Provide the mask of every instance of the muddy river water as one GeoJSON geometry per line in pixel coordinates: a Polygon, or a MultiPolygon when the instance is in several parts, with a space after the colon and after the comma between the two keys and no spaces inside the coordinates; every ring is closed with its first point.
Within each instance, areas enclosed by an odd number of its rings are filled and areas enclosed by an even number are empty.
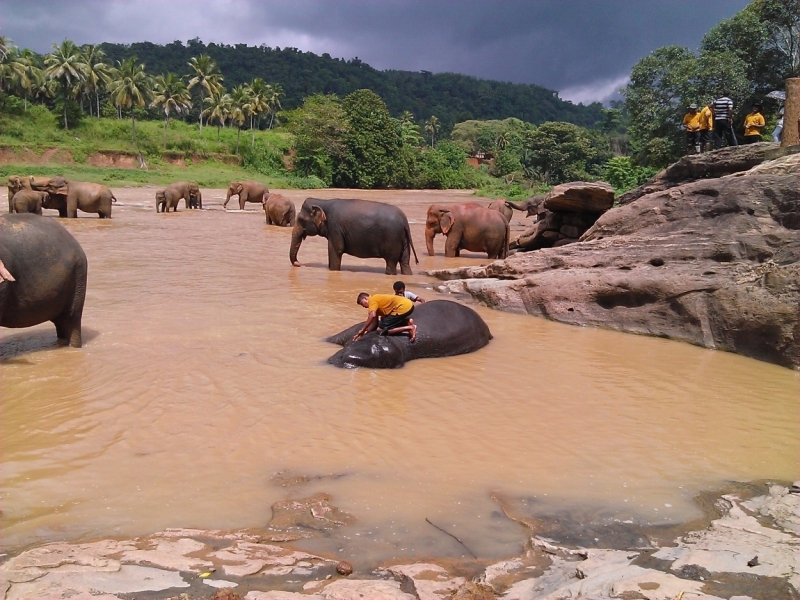
{"type": "MultiPolygon", "coordinates": [[[[89,215],[62,221],[82,244],[89,258],[89,284],[83,320],[83,349],[58,348],[52,324],[24,330],[0,329],[0,543],[5,551],[53,540],[138,535],[168,527],[237,528],[265,526],[275,501],[327,492],[333,505],[356,516],[357,522],[313,547],[347,556],[460,556],[464,549],[429,525],[426,518],[459,537],[479,556],[492,557],[517,553],[525,534],[502,515],[491,494],[523,499],[540,515],[574,512],[583,519],[673,523],[696,517],[693,495],[732,480],[796,480],[800,473],[800,376],[796,372],[728,353],[710,351],[677,342],[564,325],[475,306],[496,336],[489,346],[471,355],[410,362],[400,370],[339,370],[324,363],[337,348],[322,339],[364,318],[354,299],[359,291],[390,293],[394,277],[383,275],[383,261],[344,257],[342,272],[328,272],[325,239],[308,237],[300,251],[301,269],[289,265],[290,230],[267,226],[258,204],[245,211],[222,212],[223,190],[204,191],[205,210],[156,215],[152,188],[115,190],[120,201],[110,222],[89,215]],[[290,487],[275,484],[275,476],[310,476],[308,484],[290,487]]],[[[299,207],[305,196],[369,198],[398,204],[408,214],[420,263],[405,280],[409,289],[427,298],[439,297],[424,269],[487,262],[475,254],[447,260],[439,237],[436,257],[426,256],[423,233],[427,205],[470,200],[469,192],[323,192],[283,191],[299,207]]]]}

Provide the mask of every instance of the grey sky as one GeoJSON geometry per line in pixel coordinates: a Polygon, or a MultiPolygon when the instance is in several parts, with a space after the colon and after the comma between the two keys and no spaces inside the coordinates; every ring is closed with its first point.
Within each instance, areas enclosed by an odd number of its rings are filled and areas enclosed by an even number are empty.
{"type": "Polygon", "coordinates": [[[744,8],[746,0],[280,0],[0,0],[0,34],[10,37],[16,44],[42,53],[67,37],[79,44],[106,42],[129,43],[139,41],[165,43],[198,37],[205,42],[289,47],[348,59],[356,56],[377,69],[447,71],[518,83],[533,83],[558,90],[563,98],[584,102],[606,99],[625,83],[631,67],[638,59],[660,46],[675,44],[696,48],[703,34],[715,24],[744,8]]]}

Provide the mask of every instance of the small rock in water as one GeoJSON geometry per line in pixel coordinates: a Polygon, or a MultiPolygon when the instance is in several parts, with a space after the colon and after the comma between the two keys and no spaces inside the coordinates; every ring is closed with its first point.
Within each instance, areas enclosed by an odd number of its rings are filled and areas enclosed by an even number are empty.
{"type": "Polygon", "coordinates": [[[337,573],[344,576],[349,576],[353,571],[353,566],[349,562],[345,561],[341,561],[337,563],[336,568],[337,573]]]}
{"type": "Polygon", "coordinates": [[[758,556],[756,556],[747,562],[747,566],[749,567],[753,567],[759,565],[758,556]]]}

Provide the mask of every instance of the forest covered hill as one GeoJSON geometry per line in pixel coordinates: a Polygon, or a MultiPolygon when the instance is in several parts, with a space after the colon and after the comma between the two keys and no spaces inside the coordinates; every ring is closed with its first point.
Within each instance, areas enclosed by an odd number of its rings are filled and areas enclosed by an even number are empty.
{"type": "Polygon", "coordinates": [[[327,54],[320,56],[293,48],[273,48],[262,46],[206,44],[195,38],[185,44],[179,41],[164,45],[142,42],[128,45],[104,43],[100,45],[112,62],[120,61],[135,55],[150,73],[188,73],[188,60],[201,54],[207,54],[215,60],[224,77],[224,86],[229,89],[257,78],[281,85],[285,94],[281,104],[285,110],[301,106],[304,98],[317,93],[332,93],[343,97],[359,89],[370,88],[383,99],[392,115],[397,116],[408,110],[420,121],[435,115],[447,131],[456,123],[472,119],[485,120],[513,117],[535,124],[551,121],[565,121],[593,129],[602,118],[601,104],[579,105],[559,99],[556,92],[539,86],[486,80],[460,74],[399,71],[379,71],[356,58],[349,60],[333,58],[327,54]]]}

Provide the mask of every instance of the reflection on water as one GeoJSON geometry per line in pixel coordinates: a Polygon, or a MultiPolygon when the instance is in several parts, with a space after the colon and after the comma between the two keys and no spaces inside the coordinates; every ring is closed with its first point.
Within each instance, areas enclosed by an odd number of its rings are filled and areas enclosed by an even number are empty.
{"type": "MultiPolygon", "coordinates": [[[[332,495],[332,503],[357,517],[359,522],[333,539],[304,542],[315,549],[384,556],[433,554],[461,555],[464,549],[426,523],[425,518],[455,534],[480,556],[498,556],[517,551],[523,538],[518,527],[503,517],[490,494],[526,498],[547,510],[595,506],[610,514],[656,524],[693,518],[692,494],[730,479],[798,478],[799,374],[770,364],[663,340],[562,325],[477,307],[496,337],[488,347],[472,355],[414,362],[394,371],[338,370],[324,363],[337,349],[322,339],[365,317],[354,301],[358,291],[390,292],[394,278],[383,275],[383,261],[345,257],[343,272],[327,272],[326,241],[308,237],[300,251],[301,269],[291,267],[288,257],[290,230],[265,226],[262,211],[221,212],[224,191],[206,190],[211,210],[156,215],[152,189],[115,191],[120,201],[110,222],[90,218],[64,221],[85,248],[90,264],[82,349],[58,348],[53,326],[0,331],[0,436],[0,522],[4,547],[13,548],[46,540],[141,534],[167,527],[240,528],[266,525],[274,501],[323,491],[332,495]],[[344,475],[281,488],[271,481],[276,472],[304,475],[344,475]]],[[[345,193],[398,203],[408,213],[420,260],[415,272],[447,265],[486,263],[477,255],[445,260],[440,236],[435,257],[424,256],[424,213],[429,204],[469,200],[464,193],[436,192],[345,193]]],[[[431,279],[419,274],[404,278],[409,289],[431,299],[431,279]]],[[[300,206],[306,192],[282,192],[300,206]]],[[[334,197],[344,192],[317,191],[314,195],[334,197]]]]}

